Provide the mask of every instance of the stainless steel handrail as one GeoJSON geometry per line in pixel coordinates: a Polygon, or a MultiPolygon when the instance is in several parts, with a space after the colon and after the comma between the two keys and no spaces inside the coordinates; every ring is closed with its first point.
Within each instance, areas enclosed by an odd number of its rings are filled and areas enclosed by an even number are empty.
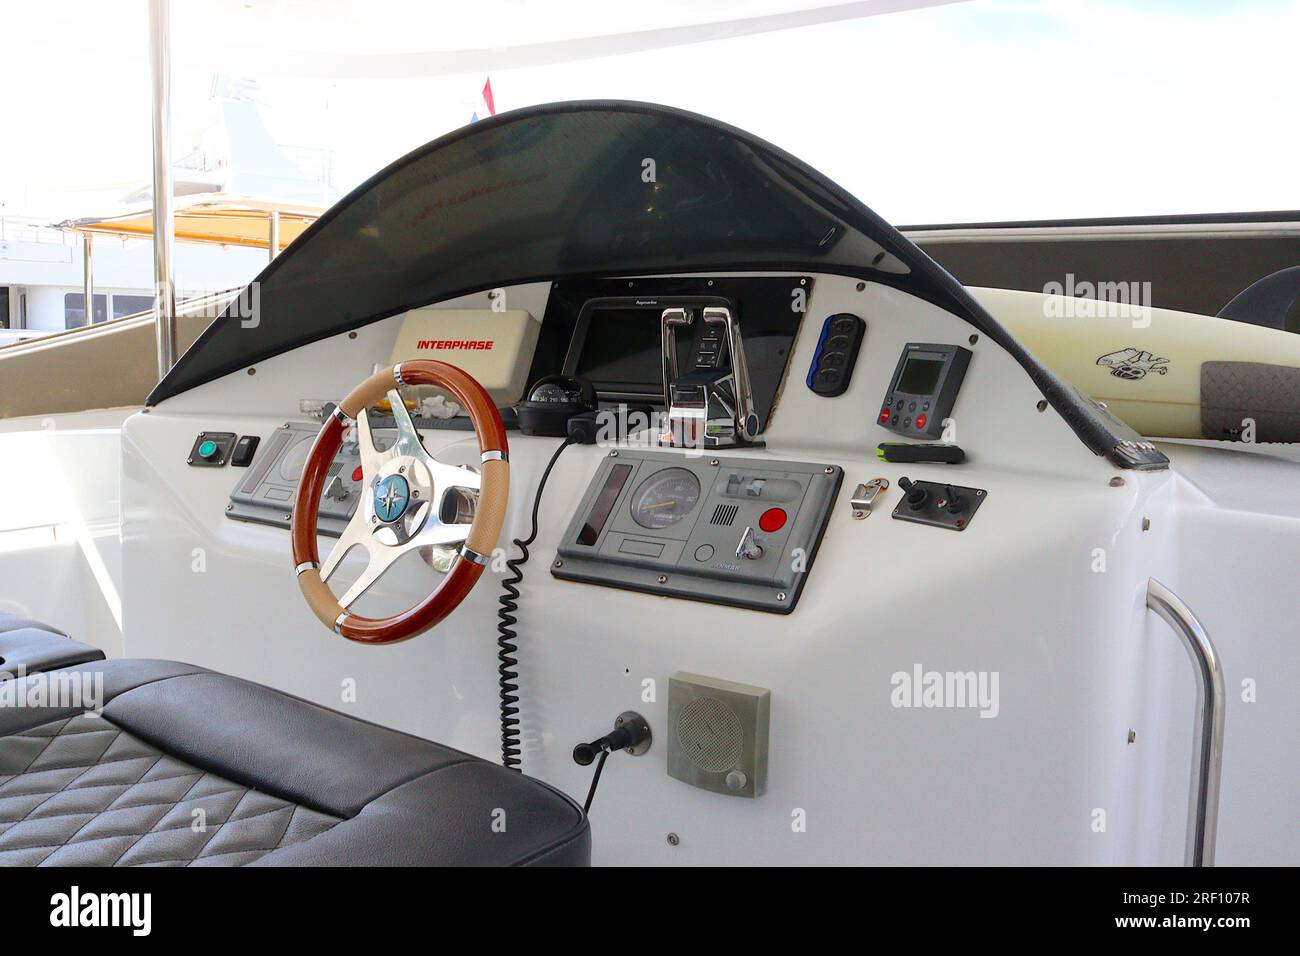
{"type": "Polygon", "coordinates": [[[1226,696],[1221,664],[1218,654],[1204,627],[1184,602],[1171,590],[1153,578],[1148,580],[1146,604],[1177,632],[1196,669],[1197,685],[1197,719],[1193,741],[1193,755],[1185,865],[1195,867],[1214,866],[1222,762],[1226,696]]]}

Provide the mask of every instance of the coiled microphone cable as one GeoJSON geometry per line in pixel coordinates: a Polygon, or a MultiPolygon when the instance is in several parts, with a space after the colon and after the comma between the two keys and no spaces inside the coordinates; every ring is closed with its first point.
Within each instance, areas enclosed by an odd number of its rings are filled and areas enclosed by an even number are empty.
{"type": "Polygon", "coordinates": [[[520,556],[505,562],[511,573],[503,582],[499,602],[498,645],[502,766],[521,773],[521,750],[519,720],[517,672],[518,635],[516,631],[520,592],[518,588],[524,577],[522,567],[529,560],[529,547],[536,540],[541,498],[552,469],[566,448],[582,439],[571,433],[558,447],[541,475],[532,507],[530,532],[526,539],[514,538],[513,545],[520,551],[520,556]]]}

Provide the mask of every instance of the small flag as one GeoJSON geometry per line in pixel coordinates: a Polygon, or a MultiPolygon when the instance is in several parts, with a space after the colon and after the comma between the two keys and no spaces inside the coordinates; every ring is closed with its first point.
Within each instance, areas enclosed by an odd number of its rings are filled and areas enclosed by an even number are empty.
{"type": "MultiPolygon", "coordinates": [[[[480,106],[485,107],[485,116],[495,116],[496,112],[493,94],[490,82],[490,78],[486,78],[481,94],[480,106]]],[[[481,118],[478,109],[472,112],[471,123],[476,122],[481,118]]]]}

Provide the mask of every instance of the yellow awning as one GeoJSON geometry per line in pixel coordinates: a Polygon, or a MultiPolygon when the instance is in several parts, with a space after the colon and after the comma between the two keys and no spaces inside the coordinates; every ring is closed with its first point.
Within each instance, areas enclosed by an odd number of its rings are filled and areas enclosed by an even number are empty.
{"type": "MultiPolygon", "coordinates": [[[[174,214],[175,239],[182,241],[269,248],[271,213],[279,212],[279,249],[283,249],[324,212],[323,207],[220,193],[208,193],[176,198],[174,214]]],[[[80,218],[59,223],[57,228],[85,234],[109,235],[127,238],[147,238],[152,236],[152,208],[147,207],[112,216],[80,218]]]]}

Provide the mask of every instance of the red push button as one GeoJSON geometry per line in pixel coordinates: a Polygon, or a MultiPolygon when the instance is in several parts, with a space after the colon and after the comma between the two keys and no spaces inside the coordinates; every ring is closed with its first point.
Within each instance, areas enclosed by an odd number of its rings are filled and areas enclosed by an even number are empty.
{"type": "Polygon", "coordinates": [[[880,414],[879,419],[880,423],[884,424],[888,424],[891,412],[889,408],[884,408],[880,414]]]}
{"type": "Polygon", "coordinates": [[[919,429],[924,429],[927,421],[927,417],[925,414],[921,414],[916,417],[915,426],[919,429]]]}
{"type": "Polygon", "coordinates": [[[362,481],[363,477],[363,471],[361,466],[357,466],[352,473],[352,480],[356,482],[362,481]]]}
{"type": "Polygon", "coordinates": [[[771,508],[762,514],[759,520],[759,527],[764,532],[771,533],[780,530],[786,522],[787,518],[786,512],[780,508],[771,508]]]}

